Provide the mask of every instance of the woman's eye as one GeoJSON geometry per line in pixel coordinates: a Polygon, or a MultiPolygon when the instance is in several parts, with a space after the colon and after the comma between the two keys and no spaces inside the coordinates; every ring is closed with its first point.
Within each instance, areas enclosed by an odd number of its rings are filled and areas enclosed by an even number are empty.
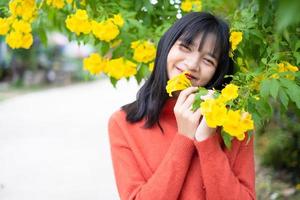
{"type": "Polygon", "coordinates": [[[214,62],[212,60],[208,59],[204,59],[204,61],[210,65],[213,65],[214,67],[214,62]]]}
{"type": "Polygon", "coordinates": [[[185,50],[186,50],[190,51],[191,49],[186,45],[181,43],[180,46],[181,47],[185,50]]]}

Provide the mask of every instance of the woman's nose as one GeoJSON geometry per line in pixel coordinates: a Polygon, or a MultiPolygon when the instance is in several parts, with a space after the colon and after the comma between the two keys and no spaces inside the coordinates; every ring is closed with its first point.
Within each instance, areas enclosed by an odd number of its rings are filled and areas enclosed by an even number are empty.
{"type": "Polygon", "coordinates": [[[199,69],[199,64],[200,64],[199,60],[199,56],[197,55],[192,55],[186,58],[186,63],[188,67],[188,70],[194,71],[198,71],[199,69]]]}

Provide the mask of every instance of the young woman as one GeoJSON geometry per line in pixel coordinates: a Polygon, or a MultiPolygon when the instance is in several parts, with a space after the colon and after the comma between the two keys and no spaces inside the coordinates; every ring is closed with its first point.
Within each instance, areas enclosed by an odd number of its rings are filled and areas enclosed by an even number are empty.
{"type": "Polygon", "coordinates": [[[199,200],[203,199],[216,200],[224,199],[233,200],[246,200],[255,199],[255,178],[253,148],[253,136],[248,144],[244,141],[233,140],[231,151],[225,148],[220,135],[220,131],[208,127],[199,110],[193,112],[190,108],[194,99],[197,86],[221,89],[228,80],[224,79],[225,74],[233,74],[233,66],[228,55],[230,47],[228,25],[223,21],[208,13],[200,12],[195,12],[186,15],[175,23],[160,39],[156,56],[154,71],[139,91],[135,102],[124,106],[113,114],[109,121],[109,133],[113,165],[119,194],[122,200],[174,200],[178,199],[189,200],[199,200]],[[185,70],[189,72],[189,77],[193,86],[180,92],[174,93],[172,98],[168,97],[166,90],[167,81],[185,70]]]}

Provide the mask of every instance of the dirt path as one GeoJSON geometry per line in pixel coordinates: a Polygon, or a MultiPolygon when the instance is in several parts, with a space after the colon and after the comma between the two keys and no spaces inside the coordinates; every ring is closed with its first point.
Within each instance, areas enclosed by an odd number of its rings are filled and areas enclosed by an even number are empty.
{"type": "Polygon", "coordinates": [[[95,82],[37,92],[16,97],[0,103],[0,200],[7,200],[75,200],[118,199],[111,163],[109,146],[107,134],[107,121],[111,113],[120,106],[134,99],[138,87],[133,79],[129,84],[122,80],[114,90],[108,80],[103,80],[95,82]]]}

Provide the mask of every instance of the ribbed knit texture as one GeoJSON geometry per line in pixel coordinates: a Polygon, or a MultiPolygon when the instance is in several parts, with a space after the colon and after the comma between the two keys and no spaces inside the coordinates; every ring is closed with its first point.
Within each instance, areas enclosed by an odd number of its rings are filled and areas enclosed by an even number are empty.
{"type": "Polygon", "coordinates": [[[253,147],[253,136],[248,144],[244,141],[233,140],[231,150],[223,148],[221,137],[219,132],[201,142],[196,141],[189,138],[178,133],[176,121],[173,111],[176,100],[171,98],[166,103],[161,113],[159,121],[165,133],[162,133],[158,126],[148,129],[142,128],[144,120],[133,124],[126,122],[126,115],[124,111],[118,110],[110,117],[108,128],[111,147],[111,152],[117,186],[121,200],[203,200],[245,200],[256,199],[255,190],[255,177],[253,147]]]}

